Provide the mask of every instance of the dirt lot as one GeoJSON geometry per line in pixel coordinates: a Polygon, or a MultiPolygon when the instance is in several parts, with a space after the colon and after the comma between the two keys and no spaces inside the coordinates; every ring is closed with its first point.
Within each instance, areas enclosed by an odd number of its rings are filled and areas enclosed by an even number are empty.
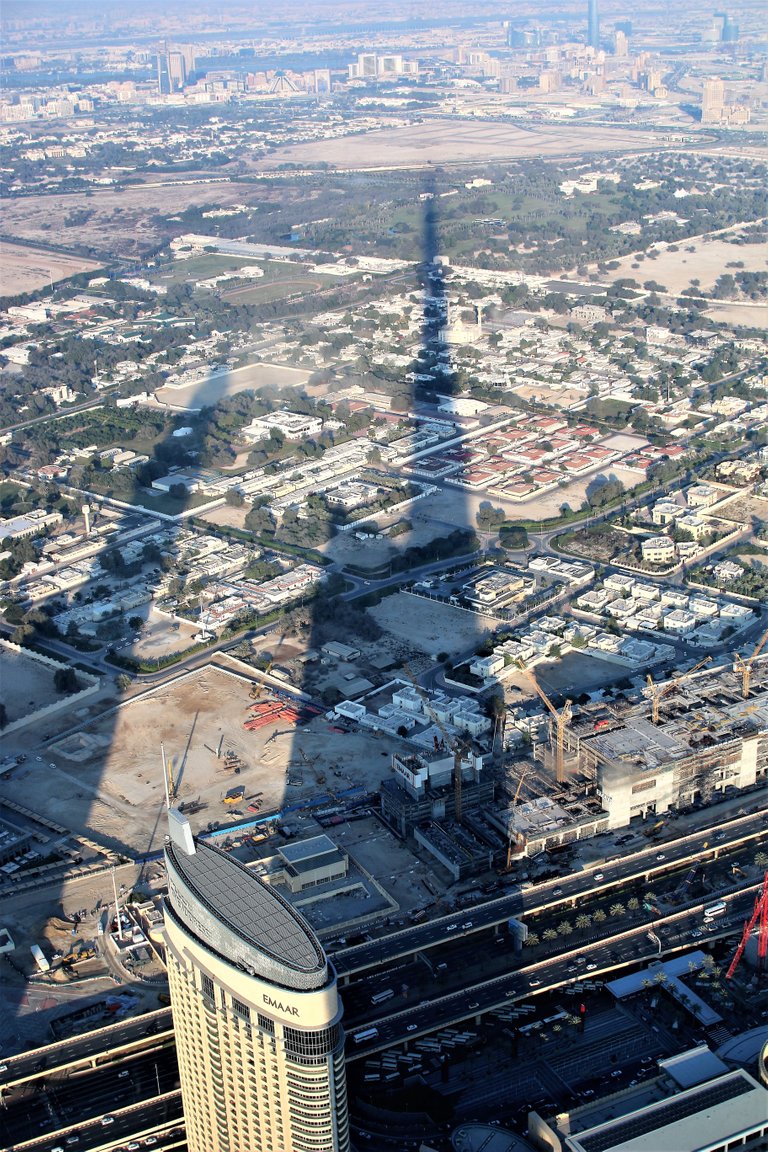
{"type": "MultiPolygon", "coordinates": [[[[45,249],[13,244],[5,241],[0,241],[0,296],[13,296],[32,291],[55,282],[86,271],[94,271],[100,267],[98,263],[79,257],[65,255],[45,249]]],[[[4,213],[9,209],[6,202],[4,213]]]]}
{"type": "Polygon", "coordinates": [[[211,665],[138,698],[84,726],[82,731],[51,746],[51,763],[30,759],[24,771],[5,784],[10,799],[27,804],[33,795],[39,812],[77,833],[91,834],[98,842],[133,852],[158,851],[162,846],[165,829],[160,745],[164,747],[181,800],[199,800],[204,807],[190,818],[196,833],[213,821],[224,823],[233,818],[233,807],[244,812],[249,797],[261,792],[262,813],[280,810],[284,805],[323,791],[326,774],[336,788],[355,785],[376,786],[388,765],[390,743],[383,737],[372,746],[372,737],[332,732],[328,723],[320,716],[298,731],[286,720],[250,733],[242,726],[249,713],[250,682],[211,665]],[[241,784],[246,789],[243,806],[225,806],[224,793],[241,784]],[[224,769],[224,752],[235,752],[243,764],[238,775],[224,769]],[[303,784],[289,787],[286,782],[287,770],[303,784]]]}
{"type": "MultiPolygon", "coordinates": [[[[219,183],[177,186],[138,185],[120,190],[94,191],[90,194],[74,193],[6,200],[3,212],[5,234],[43,242],[54,235],[61,243],[84,244],[96,249],[134,253],[140,247],[156,243],[159,234],[153,222],[154,215],[175,214],[190,206],[213,203],[222,206],[243,202],[248,196],[241,185],[224,180],[219,183]],[[87,210],[91,215],[86,222],[53,233],[51,221],[61,221],[71,214],[87,210]]],[[[251,199],[265,199],[260,192],[251,199]]]]}
{"type": "Polygon", "coordinates": [[[180,408],[187,407],[194,411],[203,406],[215,404],[226,396],[231,396],[243,391],[269,386],[278,387],[299,387],[308,381],[310,373],[305,370],[267,363],[259,362],[231,370],[213,373],[204,383],[194,383],[182,388],[161,388],[154,395],[159,404],[180,408]]]}
{"type": "MultiPolygon", "coordinates": [[[[654,259],[637,260],[635,255],[623,257],[617,262],[619,267],[604,275],[612,280],[624,277],[631,277],[642,283],[650,278],[663,285],[673,297],[697,279],[702,290],[709,291],[722,273],[737,271],[726,267],[730,263],[739,262],[744,264],[744,271],[765,271],[768,267],[768,259],[764,245],[735,245],[725,236],[704,236],[694,240],[687,240],[678,246],[678,251],[663,251],[654,259]]],[[[753,327],[765,327],[768,322],[768,304],[745,301],[717,301],[711,306],[713,317],[722,321],[753,327]]]]}
{"type": "Polygon", "coordinates": [[[490,620],[470,612],[406,593],[399,593],[385,599],[370,611],[378,623],[394,636],[428,654],[435,654],[445,650],[453,658],[475,647],[484,633],[493,626],[490,620]]]}
{"type": "Polygon", "coordinates": [[[375,169],[507,160],[535,156],[572,156],[589,152],[632,151],[659,147],[658,137],[649,133],[629,131],[619,128],[599,128],[583,126],[521,126],[509,124],[473,123],[445,119],[402,128],[385,129],[345,139],[312,142],[277,149],[268,160],[260,162],[261,168],[274,168],[289,162],[305,165],[328,163],[340,168],[375,169]]]}

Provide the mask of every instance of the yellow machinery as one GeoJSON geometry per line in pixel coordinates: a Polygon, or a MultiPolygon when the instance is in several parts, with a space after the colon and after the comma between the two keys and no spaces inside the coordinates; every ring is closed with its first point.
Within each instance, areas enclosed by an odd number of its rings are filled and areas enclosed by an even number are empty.
{"type": "Polygon", "coordinates": [[[742,695],[745,700],[749,697],[751,673],[753,663],[759,655],[768,639],[768,629],[760,639],[753,652],[748,658],[744,659],[737,652],[735,656],[734,671],[741,671],[742,681],[742,695]]]}
{"type": "Polygon", "coordinates": [[[657,726],[659,722],[659,710],[661,700],[697,671],[704,667],[711,662],[712,657],[708,656],[686,672],[674,677],[661,686],[655,684],[650,674],[647,674],[646,679],[648,687],[647,694],[651,700],[652,712],[652,723],[657,726]]]}
{"type": "Polygon", "coordinates": [[[566,699],[561,711],[557,710],[539,684],[533,672],[519,660],[517,666],[524,672],[531,682],[536,692],[552,716],[552,743],[554,747],[556,779],[559,784],[565,780],[564,761],[564,741],[565,731],[572,717],[572,700],[566,699]]]}

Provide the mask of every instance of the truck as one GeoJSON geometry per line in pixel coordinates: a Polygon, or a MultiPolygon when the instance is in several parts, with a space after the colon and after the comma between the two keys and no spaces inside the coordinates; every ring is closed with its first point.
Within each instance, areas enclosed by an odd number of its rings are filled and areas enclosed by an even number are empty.
{"type": "Polygon", "coordinates": [[[223,799],[224,804],[229,805],[234,805],[239,803],[242,799],[245,793],[245,789],[242,785],[227,792],[223,799]]]}

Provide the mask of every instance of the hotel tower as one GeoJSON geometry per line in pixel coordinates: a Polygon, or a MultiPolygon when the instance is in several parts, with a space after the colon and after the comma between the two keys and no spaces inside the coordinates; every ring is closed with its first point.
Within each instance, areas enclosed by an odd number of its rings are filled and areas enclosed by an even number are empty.
{"type": "Polygon", "coordinates": [[[189,1150],[193,1152],[349,1152],[343,1032],[335,974],[311,928],[288,902],[229,854],[193,837],[187,820],[173,808],[168,813],[171,836],[166,845],[168,885],[164,928],[171,1001],[189,1150]]]}

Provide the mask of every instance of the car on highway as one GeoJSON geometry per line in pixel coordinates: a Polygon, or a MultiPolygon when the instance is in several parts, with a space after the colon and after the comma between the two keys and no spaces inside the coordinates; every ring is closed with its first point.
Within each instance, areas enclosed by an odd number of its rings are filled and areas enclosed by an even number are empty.
{"type": "Polygon", "coordinates": [[[604,880],[604,874],[601,872],[596,872],[593,877],[594,882],[599,882],[604,880]]]}
{"type": "Polygon", "coordinates": [[[658,853],[656,856],[656,860],[659,861],[665,861],[667,856],[663,853],[658,853]]]}
{"type": "Polygon", "coordinates": [[[529,982],[529,987],[534,988],[541,986],[541,980],[537,979],[530,979],[529,982]]]}
{"type": "Polygon", "coordinates": [[[593,971],[597,969],[597,964],[593,962],[589,962],[586,967],[587,971],[593,971]]]}
{"type": "Polygon", "coordinates": [[[154,1136],[149,1136],[143,1140],[144,1146],[153,1146],[157,1144],[157,1140],[154,1136]]]}
{"type": "Polygon", "coordinates": [[[475,1009],[479,1008],[479,1002],[472,1002],[468,1005],[469,1009],[475,1009]]]}
{"type": "Polygon", "coordinates": [[[690,933],[691,937],[695,939],[701,938],[703,932],[698,928],[694,928],[690,933]]]}
{"type": "Polygon", "coordinates": [[[408,1024],[406,1027],[406,1031],[411,1032],[417,1030],[417,1025],[415,1024],[408,1024]]]}
{"type": "Polygon", "coordinates": [[[451,932],[458,930],[458,925],[456,924],[451,924],[447,926],[446,925],[445,931],[446,933],[451,932]]]}
{"type": "Polygon", "coordinates": [[[114,1124],[114,1117],[111,1115],[106,1115],[101,1118],[101,1122],[102,1126],[108,1126],[114,1124]]]}
{"type": "Polygon", "coordinates": [[[557,887],[552,890],[551,895],[555,897],[561,896],[563,894],[563,890],[561,887],[557,887]]]}
{"type": "Polygon", "coordinates": [[[118,1073],[118,1078],[122,1079],[126,1078],[130,1076],[130,1072],[126,1069],[127,1070],[123,1070],[118,1073]]]}

